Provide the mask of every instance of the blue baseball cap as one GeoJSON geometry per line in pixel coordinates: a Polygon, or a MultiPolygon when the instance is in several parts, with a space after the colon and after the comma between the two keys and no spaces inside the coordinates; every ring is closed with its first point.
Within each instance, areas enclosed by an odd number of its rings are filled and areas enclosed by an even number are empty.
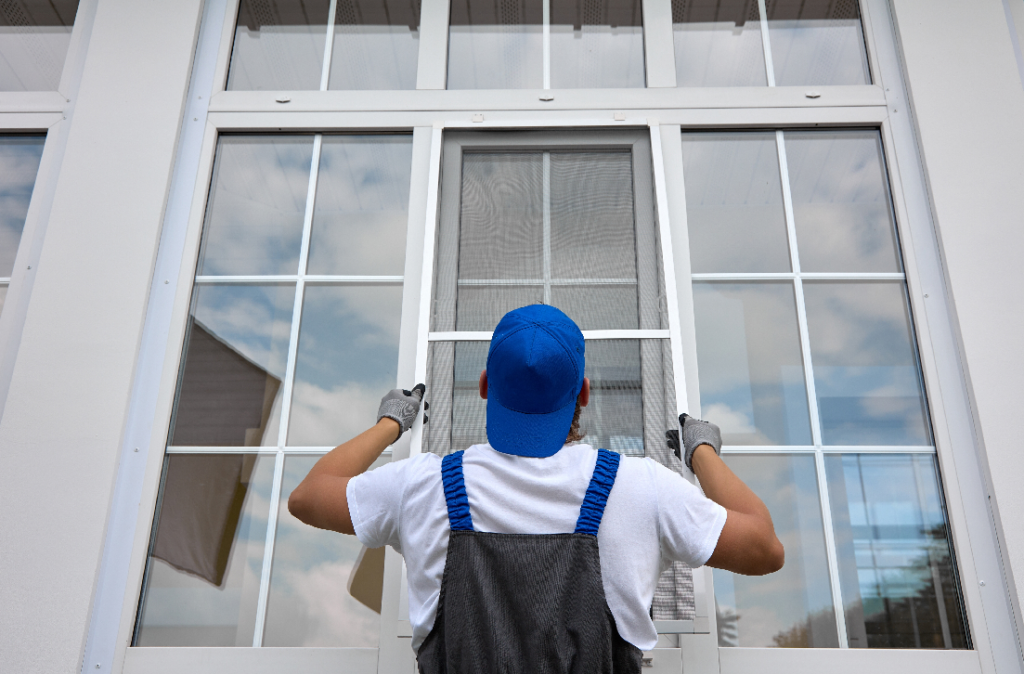
{"type": "Polygon", "coordinates": [[[499,322],[492,336],[486,366],[488,385],[487,410],[487,437],[492,448],[507,454],[530,457],[547,457],[556,453],[565,443],[574,415],[576,401],[584,381],[585,349],[583,335],[577,325],[561,311],[552,306],[536,304],[509,311],[499,322]]]}

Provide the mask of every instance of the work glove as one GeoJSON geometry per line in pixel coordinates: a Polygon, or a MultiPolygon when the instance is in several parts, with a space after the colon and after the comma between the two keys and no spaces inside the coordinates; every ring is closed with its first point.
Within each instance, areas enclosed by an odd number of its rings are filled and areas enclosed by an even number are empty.
{"type": "MultiPolygon", "coordinates": [[[[412,390],[395,389],[390,391],[382,398],[377,417],[377,422],[386,417],[396,421],[400,427],[398,438],[406,431],[410,429],[419,411],[422,399],[425,392],[425,385],[421,383],[416,385],[412,390]]],[[[426,404],[423,409],[427,409],[426,404]]]]}
{"type": "Polygon", "coordinates": [[[692,457],[695,450],[701,444],[710,445],[719,456],[722,442],[720,428],[711,422],[696,419],[683,412],[679,417],[679,421],[682,428],[682,441],[684,453],[684,464],[693,472],[692,457]]]}

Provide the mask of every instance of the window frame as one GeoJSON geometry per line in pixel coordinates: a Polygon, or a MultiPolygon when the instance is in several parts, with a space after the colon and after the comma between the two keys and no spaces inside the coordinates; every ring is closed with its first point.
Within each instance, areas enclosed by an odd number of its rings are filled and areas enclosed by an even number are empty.
{"type": "MultiPolygon", "coordinates": [[[[535,91],[446,91],[448,0],[422,0],[417,90],[348,92],[335,91],[259,92],[225,91],[238,0],[210,0],[206,6],[183,128],[198,127],[183,136],[168,205],[171,246],[160,246],[139,366],[145,377],[138,378],[128,425],[147,457],[144,473],[118,476],[137,485],[142,505],[121,527],[117,550],[129,557],[126,588],[107,619],[118,636],[114,667],[127,672],[189,668],[199,671],[246,671],[283,666],[336,672],[338,666],[392,673],[412,666],[401,556],[387,550],[379,654],[376,649],[275,649],[127,648],[138,603],[193,284],[195,265],[218,136],[230,132],[413,132],[413,160],[406,251],[423,250],[423,255],[406,255],[398,372],[401,381],[425,371],[433,243],[439,205],[442,151],[445,130],[626,128],[650,133],[658,226],[671,232],[661,239],[665,261],[673,261],[679,339],[674,341],[678,407],[698,398],[692,294],[684,194],[670,185],[682,185],[682,129],[876,128],[880,130],[931,421],[973,651],[718,648],[711,573],[705,568],[694,574],[695,591],[704,593],[707,628],[680,636],[682,647],[655,654],[654,671],[692,670],[736,673],[754,665],[767,672],[827,667],[840,672],[873,669],[900,674],[910,668],[941,672],[993,672],[1017,654],[1010,601],[1000,593],[1003,562],[990,515],[948,295],[888,1],[861,0],[860,7],[872,86],[675,89],[672,39],[670,0],[643,0],[647,88],[624,90],[558,90],[551,100],[541,100],[535,91]],[[979,582],[990,577],[993,590],[982,595],[979,582]]],[[[420,423],[392,450],[393,459],[408,456],[422,429],[420,423]]]]}

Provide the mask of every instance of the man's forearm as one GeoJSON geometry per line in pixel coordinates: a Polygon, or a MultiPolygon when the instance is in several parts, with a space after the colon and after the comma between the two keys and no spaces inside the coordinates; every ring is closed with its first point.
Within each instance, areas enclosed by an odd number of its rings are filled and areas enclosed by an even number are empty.
{"type": "Polygon", "coordinates": [[[707,496],[727,509],[728,516],[715,549],[708,561],[708,565],[748,575],[761,575],[776,571],[783,566],[785,557],[783,545],[776,536],[770,514],[766,506],[728,467],[709,445],[700,445],[695,450],[692,459],[693,468],[707,496]]]}
{"type": "Polygon", "coordinates": [[[309,472],[309,476],[326,475],[337,477],[353,477],[366,471],[379,457],[387,447],[397,440],[400,428],[397,422],[385,416],[368,430],[336,447],[320,459],[309,472]]]}
{"type": "Polygon", "coordinates": [[[385,417],[370,429],[333,449],[319,460],[291,494],[288,503],[289,511],[300,520],[316,527],[353,535],[354,531],[348,507],[346,492],[349,479],[365,472],[387,447],[398,438],[399,425],[395,420],[385,417]]]}
{"type": "Polygon", "coordinates": [[[694,471],[700,481],[701,486],[707,496],[727,509],[764,518],[771,522],[769,511],[762,501],[729,468],[709,445],[700,445],[695,451],[692,460],[694,471]]]}

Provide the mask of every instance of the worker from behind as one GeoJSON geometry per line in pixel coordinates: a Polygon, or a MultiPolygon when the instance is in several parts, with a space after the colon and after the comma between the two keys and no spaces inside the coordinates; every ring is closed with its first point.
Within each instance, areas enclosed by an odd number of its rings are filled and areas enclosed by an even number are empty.
{"type": "Polygon", "coordinates": [[[590,401],[590,382],[584,375],[584,338],[576,324],[554,306],[532,305],[507,313],[494,331],[478,391],[487,402],[487,442],[443,457],[424,453],[365,472],[386,447],[408,430],[418,414],[425,387],[391,391],[382,400],[376,425],[326,454],[292,493],[288,508],[298,519],[317,527],[354,535],[369,548],[390,545],[406,557],[413,642],[421,674],[464,673],[552,674],[641,673],[641,652],[655,647],[658,636],[649,611],[660,574],[675,560],[696,568],[704,564],[746,575],[765,575],[783,567],[784,552],[764,503],[720,460],[721,432],[716,425],[681,414],[683,459],[701,481],[702,490],[650,458],[628,457],[577,442],[580,414],[590,401]]]}

